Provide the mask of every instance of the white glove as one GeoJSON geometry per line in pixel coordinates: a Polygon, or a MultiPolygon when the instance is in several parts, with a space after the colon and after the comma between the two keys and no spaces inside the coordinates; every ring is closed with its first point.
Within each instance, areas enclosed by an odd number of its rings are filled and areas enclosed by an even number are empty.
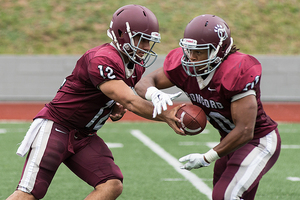
{"type": "Polygon", "coordinates": [[[181,169],[188,169],[186,170],[197,169],[202,167],[206,167],[210,165],[210,163],[206,162],[204,158],[204,154],[194,153],[185,156],[179,159],[179,162],[184,162],[188,161],[187,163],[182,166],[181,165],[181,169]]]}
{"type": "Polygon", "coordinates": [[[173,100],[178,97],[183,93],[181,92],[180,92],[173,94],[168,94],[163,92],[159,90],[155,87],[149,87],[146,92],[145,97],[147,100],[151,100],[154,106],[153,114],[153,118],[154,118],[158,115],[161,114],[162,110],[167,110],[167,104],[170,106],[174,105],[173,104],[172,100],[173,100]]]}

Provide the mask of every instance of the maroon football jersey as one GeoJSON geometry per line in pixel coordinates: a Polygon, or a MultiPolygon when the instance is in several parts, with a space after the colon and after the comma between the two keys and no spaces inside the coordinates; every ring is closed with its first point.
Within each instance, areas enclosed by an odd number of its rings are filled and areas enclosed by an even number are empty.
{"type": "Polygon", "coordinates": [[[131,76],[126,78],[125,67],[118,51],[110,44],[107,43],[89,50],[79,59],[71,75],[68,76],[52,101],[46,105],[34,118],[44,118],[52,120],[71,129],[76,129],[79,131],[86,133],[92,133],[101,128],[109,116],[115,103],[115,101],[109,98],[96,87],[103,82],[111,80],[123,80],[129,87],[134,88],[135,85],[140,79],[145,70],[146,69],[136,64],[131,76]]]}
{"type": "Polygon", "coordinates": [[[251,56],[237,52],[228,56],[228,58],[216,69],[214,74],[207,86],[200,90],[196,77],[192,77],[187,75],[182,66],[180,61],[183,54],[181,47],[171,51],[167,56],[164,63],[164,72],[171,82],[184,91],[194,105],[201,107],[204,110],[209,121],[220,133],[222,137],[225,137],[235,126],[232,119],[230,105],[233,96],[252,90],[256,91],[256,97],[258,108],[254,136],[254,138],[259,138],[269,133],[277,127],[277,123],[272,120],[264,111],[260,97],[261,93],[260,88],[260,83],[262,68],[258,60],[251,56]]]}

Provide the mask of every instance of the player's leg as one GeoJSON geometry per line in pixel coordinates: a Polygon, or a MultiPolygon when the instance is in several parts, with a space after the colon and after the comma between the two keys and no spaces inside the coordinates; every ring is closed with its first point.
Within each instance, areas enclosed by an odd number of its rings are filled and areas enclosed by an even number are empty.
{"type": "MultiPolygon", "coordinates": [[[[54,130],[57,129],[58,125],[49,120],[47,120],[46,124],[41,127],[32,144],[30,152],[28,153],[26,161],[23,170],[22,176],[16,191],[9,198],[9,200],[18,199],[42,199],[46,193],[52,179],[62,161],[71,154],[67,150],[68,139],[68,135],[54,130]]],[[[68,131],[62,127],[60,127],[59,130],[68,131]]]]}
{"type": "Polygon", "coordinates": [[[108,200],[114,200],[122,193],[123,187],[122,182],[118,179],[112,179],[110,180],[109,180],[104,183],[97,185],[93,191],[84,199],[86,200],[108,200]]]}
{"type": "Polygon", "coordinates": [[[258,184],[257,183],[255,187],[253,187],[250,191],[246,191],[248,192],[244,194],[241,200],[253,200],[255,197],[258,187],[259,183],[258,184]]]}
{"type": "Polygon", "coordinates": [[[123,187],[122,183],[123,177],[122,173],[118,166],[114,163],[114,159],[110,150],[104,142],[99,136],[95,135],[84,139],[75,141],[73,145],[75,150],[76,154],[72,156],[64,162],[69,169],[73,171],[76,175],[93,187],[95,189],[88,195],[86,199],[115,199],[121,194],[123,187]],[[81,148],[81,144],[86,144],[86,142],[89,143],[81,148]]]}
{"type": "Polygon", "coordinates": [[[254,199],[255,194],[260,180],[265,173],[274,165],[279,156],[281,142],[279,137],[278,130],[272,132],[264,137],[256,140],[253,140],[244,146],[228,156],[223,157],[216,161],[215,165],[214,174],[214,179],[213,200],[226,200],[239,199],[250,200],[254,199]]]}
{"type": "Polygon", "coordinates": [[[9,196],[6,200],[37,200],[33,195],[19,190],[16,190],[14,193],[9,196]]]}

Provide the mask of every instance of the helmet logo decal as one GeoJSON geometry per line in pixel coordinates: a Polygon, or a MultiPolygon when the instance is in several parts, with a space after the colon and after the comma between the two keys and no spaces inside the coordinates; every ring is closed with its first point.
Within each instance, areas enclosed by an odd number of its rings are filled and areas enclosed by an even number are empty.
{"type": "Polygon", "coordinates": [[[225,28],[222,27],[222,25],[217,24],[214,29],[214,30],[218,35],[219,38],[223,40],[223,41],[227,39],[228,35],[225,29],[225,28]]]}
{"type": "Polygon", "coordinates": [[[160,33],[156,32],[151,32],[151,40],[156,42],[159,43],[161,38],[160,33]]]}
{"type": "Polygon", "coordinates": [[[193,39],[185,38],[181,40],[182,44],[184,47],[185,48],[187,49],[191,48],[195,48],[197,45],[197,41],[193,39]]]}

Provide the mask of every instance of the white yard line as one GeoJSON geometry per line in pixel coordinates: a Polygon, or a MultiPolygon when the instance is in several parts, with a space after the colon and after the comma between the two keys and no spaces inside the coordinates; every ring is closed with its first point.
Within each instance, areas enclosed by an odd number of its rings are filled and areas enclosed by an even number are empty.
{"type": "Polygon", "coordinates": [[[211,200],[212,198],[212,189],[205,184],[199,177],[190,171],[180,169],[181,163],[175,158],[167,152],[161,147],[145,135],[139,130],[131,130],[131,134],[137,138],[154,152],[172,166],[173,166],[176,171],[182,175],[189,181],[193,184],[192,185],[202,193],[207,196],[207,198],[211,200]]]}
{"type": "Polygon", "coordinates": [[[0,129],[0,134],[4,134],[8,132],[7,131],[6,129],[0,129]]]}
{"type": "Polygon", "coordinates": [[[300,177],[287,177],[287,180],[294,181],[300,181],[300,177]]]}
{"type": "Polygon", "coordinates": [[[110,148],[123,148],[124,145],[121,143],[106,143],[106,145],[110,148]]]}
{"type": "Polygon", "coordinates": [[[300,149],[300,145],[281,145],[281,148],[284,149],[300,149]]]}

